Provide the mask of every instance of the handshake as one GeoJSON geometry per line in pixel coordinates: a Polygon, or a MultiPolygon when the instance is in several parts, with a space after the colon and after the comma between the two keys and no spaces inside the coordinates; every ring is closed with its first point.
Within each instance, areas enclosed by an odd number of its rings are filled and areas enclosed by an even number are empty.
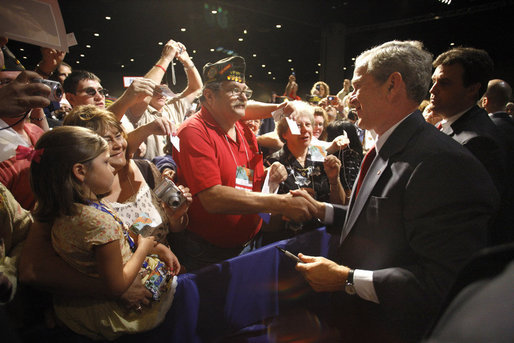
{"type": "Polygon", "coordinates": [[[289,194],[280,195],[284,197],[285,205],[284,209],[281,212],[282,216],[291,221],[300,223],[307,221],[313,218],[317,218],[323,221],[325,217],[325,203],[316,200],[305,190],[299,189],[297,190],[291,190],[289,194]]]}

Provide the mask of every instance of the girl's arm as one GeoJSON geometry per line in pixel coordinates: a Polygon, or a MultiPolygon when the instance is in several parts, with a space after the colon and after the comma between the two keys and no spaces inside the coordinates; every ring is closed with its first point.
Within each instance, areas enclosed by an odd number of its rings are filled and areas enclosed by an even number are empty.
{"type": "Polygon", "coordinates": [[[171,269],[172,275],[178,275],[180,271],[180,267],[181,267],[177,257],[174,254],[168,247],[164,245],[159,243],[154,248],[151,253],[153,254],[157,254],[162,261],[166,263],[167,266],[171,269]]]}
{"type": "Polygon", "coordinates": [[[95,255],[100,276],[107,286],[108,290],[115,296],[119,296],[125,292],[132,283],[138,274],[145,258],[153,248],[156,242],[153,236],[144,238],[140,234],[138,237],[138,247],[127,263],[123,265],[119,240],[112,241],[106,244],[95,247],[95,255]]]}

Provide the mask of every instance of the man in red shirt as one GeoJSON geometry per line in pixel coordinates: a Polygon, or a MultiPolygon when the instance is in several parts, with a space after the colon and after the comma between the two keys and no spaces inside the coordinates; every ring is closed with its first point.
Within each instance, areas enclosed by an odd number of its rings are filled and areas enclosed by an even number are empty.
{"type": "MultiPolygon", "coordinates": [[[[270,213],[281,214],[295,221],[300,222],[310,218],[310,204],[300,198],[294,198],[289,195],[264,194],[260,192],[264,179],[265,173],[255,137],[247,126],[238,121],[245,116],[247,101],[252,92],[245,83],[245,63],[243,57],[235,56],[204,66],[203,73],[205,85],[201,99],[202,109],[183,124],[177,134],[180,140],[180,152],[174,151],[178,168],[178,182],[188,186],[195,198],[189,210],[190,222],[181,245],[185,252],[179,258],[189,271],[236,256],[251,249],[254,237],[259,232],[262,221],[258,213],[270,213]]],[[[280,166],[276,165],[269,169],[271,179],[280,182],[282,177],[280,166]]]]}

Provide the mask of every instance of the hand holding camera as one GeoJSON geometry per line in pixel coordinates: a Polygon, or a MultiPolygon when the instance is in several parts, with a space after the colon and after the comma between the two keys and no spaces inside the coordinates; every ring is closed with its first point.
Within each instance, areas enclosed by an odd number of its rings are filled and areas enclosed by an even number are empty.
{"type": "Polygon", "coordinates": [[[0,117],[16,117],[31,109],[36,108],[45,107],[49,105],[52,91],[49,87],[42,83],[39,74],[31,71],[24,71],[19,74],[17,78],[0,88],[0,117]]]}

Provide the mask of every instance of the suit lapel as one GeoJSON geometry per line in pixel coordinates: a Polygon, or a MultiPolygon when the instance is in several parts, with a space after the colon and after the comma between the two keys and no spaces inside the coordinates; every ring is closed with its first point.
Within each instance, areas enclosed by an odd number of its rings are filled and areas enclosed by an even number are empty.
{"type": "Polygon", "coordinates": [[[407,118],[397,127],[377,154],[361,186],[358,196],[354,197],[356,182],[355,183],[346,217],[345,223],[341,235],[340,242],[341,244],[352,230],[366,205],[373,190],[380,179],[384,174],[385,169],[389,167],[391,157],[400,152],[401,152],[422,125],[428,125],[419,111],[416,111],[407,118]]]}

